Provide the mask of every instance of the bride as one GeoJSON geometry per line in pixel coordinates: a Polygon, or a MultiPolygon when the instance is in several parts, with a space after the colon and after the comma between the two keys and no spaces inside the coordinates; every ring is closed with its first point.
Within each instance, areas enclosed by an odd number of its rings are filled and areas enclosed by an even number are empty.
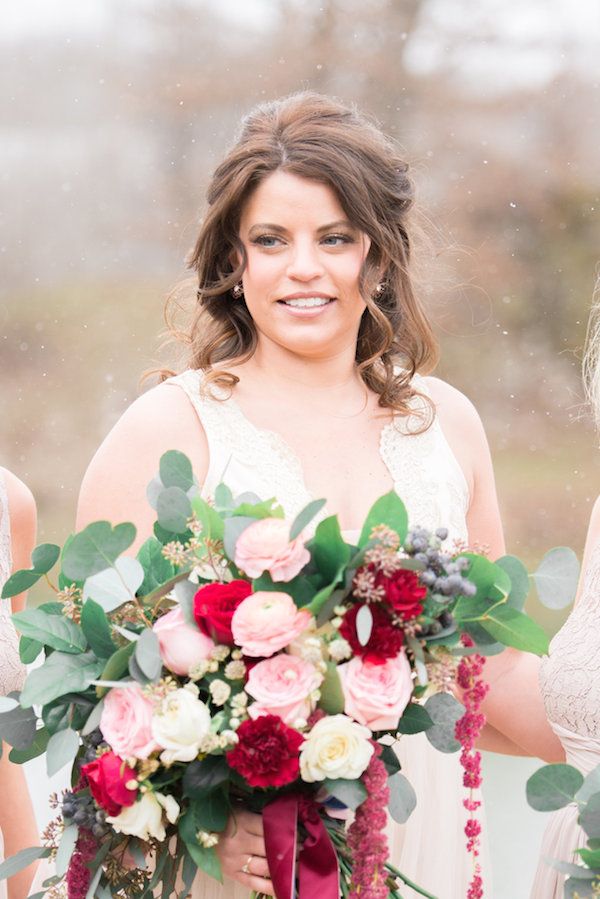
{"type": "MultiPolygon", "coordinates": [[[[189,329],[184,335],[185,370],[142,395],[123,415],[91,461],[81,489],[77,527],[98,519],[135,521],[138,547],[150,532],[154,517],[144,495],[162,453],[175,447],[189,456],[207,498],[222,479],[236,492],[251,490],[264,498],[276,496],[290,517],[314,497],[325,497],[351,541],[375,498],[394,488],[407,504],[411,522],[430,528],[449,527],[450,539],[485,545],[494,559],[503,554],[504,545],[489,450],[479,417],[467,398],[441,380],[423,376],[436,362],[435,339],[411,280],[411,212],[414,188],[395,146],[372,124],[352,109],[319,94],[303,93],[257,108],[245,119],[239,139],[216,170],[208,190],[208,208],[190,261],[198,280],[197,304],[189,329]]],[[[406,826],[390,826],[390,857],[413,880],[444,899],[465,896],[472,871],[464,847],[461,775],[457,755],[441,755],[420,734],[398,744],[402,766],[416,790],[419,804],[406,826]]],[[[197,899],[246,899],[251,889],[272,895],[259,816],[243,812],[231,823],[218,848],[226,878],[224,887],[200,874],[193,887],[197,899]]],[[[560,745],[547,724],[538,695],[527,708],[527,722],[536,724],[526,749],[551,760],[562,758],[560,745]]],[[[494,748],[519,751],[518,715],[504,713],[491,694],[487,712],[493,726],[496,713],[505,737],[488,728],[494,748]]],[[[516,658],[505,652],[493,665],[499,680],[516,658]]]]}

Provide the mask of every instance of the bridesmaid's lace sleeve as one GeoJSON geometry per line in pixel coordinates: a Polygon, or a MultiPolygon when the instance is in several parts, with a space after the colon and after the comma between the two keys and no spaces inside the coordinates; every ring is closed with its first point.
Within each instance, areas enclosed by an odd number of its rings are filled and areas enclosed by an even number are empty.
{"type": "MultiPolygon", "coordinates": [[[[26,670],[20,661],[18,649],[18,637],[10,618],[11,612],[10,600],[0,599],[0,695],[4,695],[21,689],[26,675],[26,670]]],[[[3,476],[0,471],[0,587],[4,584],[11,571],[12,563],[8,501],[6,488],[3,476]]]]}

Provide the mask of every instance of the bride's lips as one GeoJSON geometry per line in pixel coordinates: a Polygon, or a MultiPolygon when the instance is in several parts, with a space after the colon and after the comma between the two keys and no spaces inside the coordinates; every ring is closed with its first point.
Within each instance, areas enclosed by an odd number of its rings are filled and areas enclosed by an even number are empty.
{"type": "Polygon", "coordinates": [[[288,295],[278,300],[277,303],[287,311],[290,315],[300,318],[309,318],[316,317],[332,306],[335,301],[335,297],[327,294],[314,292],[300,292],[288,295]]]}

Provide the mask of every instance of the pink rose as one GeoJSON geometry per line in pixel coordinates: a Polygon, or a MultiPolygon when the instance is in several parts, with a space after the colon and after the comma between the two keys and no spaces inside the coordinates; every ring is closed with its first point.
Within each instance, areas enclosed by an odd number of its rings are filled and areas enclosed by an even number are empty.
{"type": "Polygon", "coordinates": [[[115,753],[125,759],[132,757],[144,760],[159,747],[152,735],[151,727],[153,704],[146,696],[138,684],[127,687],[111,689],[106,696],[99,727],[105,739],[115,753]]]}
{"type": "Polygon", "coordinates": [[[188,675],[191,666],[202,660],[206,659],[215,645],[212,639],[200,631],[196,625],[191,625],[186,622],[181,607],[177,606],[157,620],[153,627],[159,642],[160,654],[163,662],[168,669],[178,675],[188,675]]]}
{"type": "Polygon", "coordinates": [[[373,731],[394,729],[412,696],[413,684],[410,665],[404,651],[403,649],[396,657],[388,659],[382,664],[374,664],[357,657],[338,667],[345,700],[345,713],[359,723],[367,726],[373,731]]]}
{"type": "Polygon", "coordinates": [[[291,596],[282,592],[258,591],[242,601],[233,614],[232,623],[232,631],[235,643],[242,648],[244,654],[253,657],[269,657],[285,647],[310,625],[312,617],[307,610],[297,608],[291,596]]]}
{"type": "Polygon", "coordinates": [[[290,523],[281,518],[265,518],[255,522],[245,529],[237,540],[234,559],[236,566],[249,577],[255,578],[268,571],[273,581],[288,581],[295,577],[310,560],[310,555],[301,538],[289,539],[290,523]]]}
{"type": "Polygon", "coordinates": [[[274,656],[258,663],[251,668],[245,688],[246,692],[256,700],[248,709],[251,718],[255,718],[267,714],[279,716],[286,724],[291,725],[300,718],[308,719],[315,704],[310,695],[317,689],[322,681],[322,676],[312,664],[298,657],[283,653],[274,656]]]}

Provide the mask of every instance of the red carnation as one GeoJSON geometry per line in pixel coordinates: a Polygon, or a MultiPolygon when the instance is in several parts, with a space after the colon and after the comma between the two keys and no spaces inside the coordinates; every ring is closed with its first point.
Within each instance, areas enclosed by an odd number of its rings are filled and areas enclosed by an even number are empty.
{"type": "Polygon", "coordinates": [[[249,785],[255,787],[279,787],[291,783],[299,776],[299,750],[304,740],[302,734],[284,724],[280,717],[273,715],[265,715],[254,720],[248,719],[241,724],[237,731],[239,741],[235,748],[227,753],[227,763],[245,778],[249,785]]]}
{"type": "Polygon", "coordinates": [[[423,610],[422,600],[426,597],[427,590],[420,582],[418,576],[414,571],[407,569],[398,569],[388,576],[381,572],[376,573],[375,586],[384,588],[385,594],[385,599],[392,607],[396,614],[405,620],[410,620],[419,616],[423,610]]]}
{"type": "Polygon", "coordinates": [[[112,816],[118,815],[124,806],[131,806],[136,800],[138,791],[127,788],[126,784],[136,777],[135,771],[128,766],[124,760],[111,751],[103,754],[98,758],[81,767],[82,776],[86,778],[92,795],[98,804],[112,816]]]}
{"type": "Polygon", "coordinates": [[[402,630],[393,624],[389,612],[381,603],[373,603],[369,605],[373,618],[373,624],[370,638],[364,646],[360,643],[356,629],[356,618],[359,610],[363,604],[359,603],[350,608],[343,617],[343,622],[339,629],[340,634],[348,641],[355,655],[361,656],[364,660],[373,664],[383,664],[386,660],[397,656],[404,642],[404,636],[402,630]]]}
{"type": "Polygon", "coordinates": [[[217,644],[234,645],[231,629],[231,621],[234,613],[239,604],[253,591],[250,583],[244,580],[234,580],[228,583],[217,583],[204,585],[196,593],[194,599],[194,617],[201,631],[212,638],[217,644]]]}

